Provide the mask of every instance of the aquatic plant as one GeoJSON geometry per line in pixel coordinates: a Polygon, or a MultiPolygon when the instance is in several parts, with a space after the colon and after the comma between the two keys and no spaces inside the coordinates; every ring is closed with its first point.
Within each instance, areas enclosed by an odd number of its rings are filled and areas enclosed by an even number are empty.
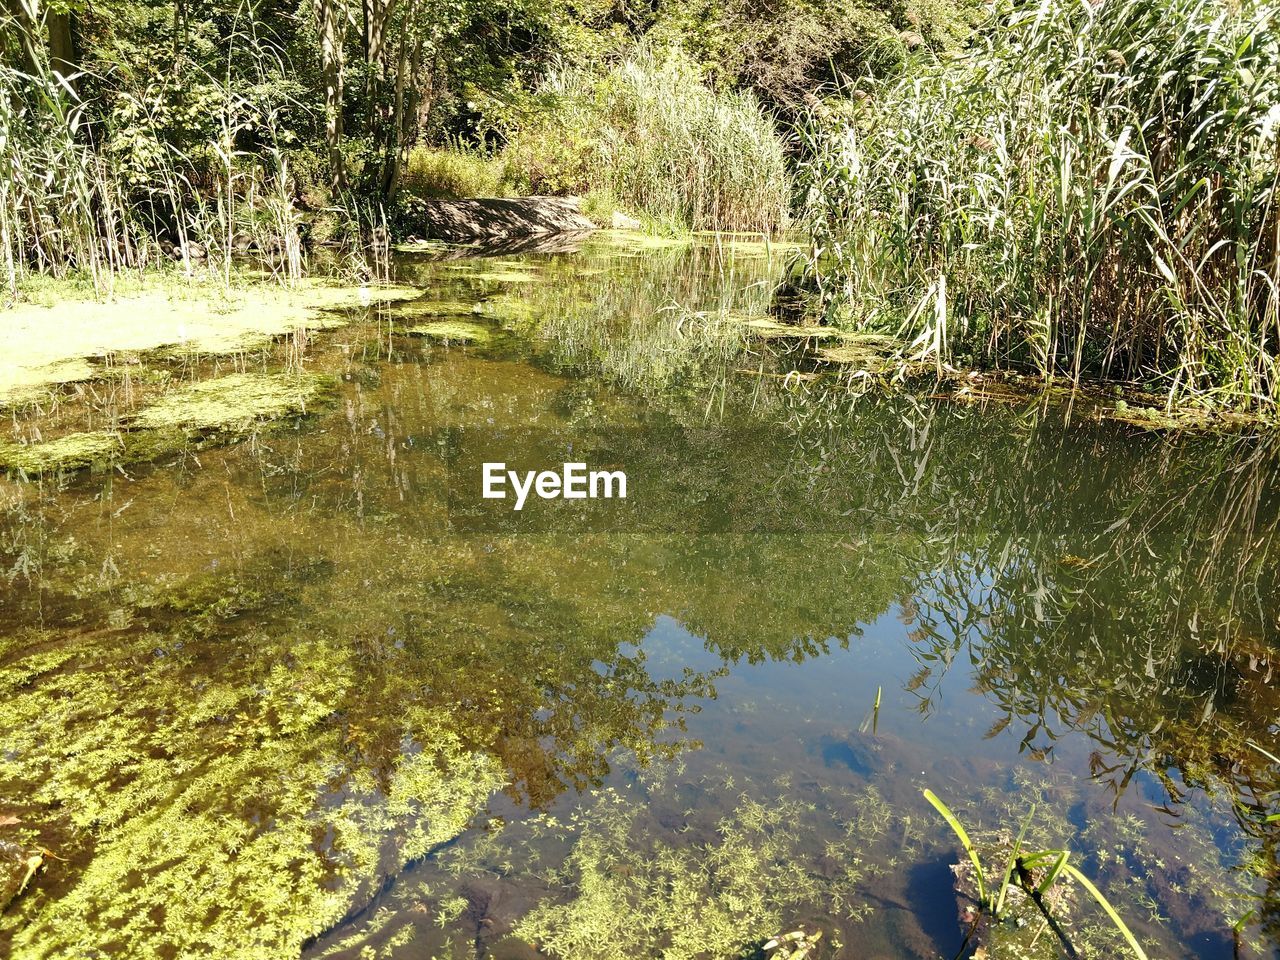
{"type": "MultiPolygon", "coordinates": [[[[831,871],[813,862],[812,850],[824,850],[823,863],[859,853],[856,837],[821,838],[835,811],[818,811],[793,798],[747,794],[736,799],[720,796],[709,783],[679,787],[679,791],[707,790],[705,811],[686,811],[681,827],[660,826],[649,806],[676,800],[672,797],[647,803],[608,787],[569,814],[542,816],[503,835],[472,842],[473,849],[453,848],[442,858],[441,867],[461,880],[492,875],[507,858],[520,857],[540,879],[537,901],[511,924],[511,935],[552,955],[587,960],[618,960],[639,956],[664,956],[671,960],[752,955],[772,939],[782,941],[800,917],[817,906],[839,916],[860,916],[855,889],[864,872],[860,866],[831,871]]],[[[669,766],[645,778],[653,791],[671,772],[669,766]]],[[[804,940],[815,941],[821,934],[810,933],[804,940]]]]}
{"type": "MultiPolygon", "coordinates": [[[[1069,861],[1070,853],[1067,849],[1023,852],[1022,845],[1034,807],[1024,820],[1017,837],[1010,850],[994,894],[987,884],[983,864],[977,848],[965,828],[944,802],[928,789],[924,789],[923,796],[942,816],[960,841],[974,868],[974,878],[978,892],[978,906],[980,911],[988,912],[996,920],[1002,919],[1002,913],[1011,879],[1016,877],[1019,888],[1028,895],[1043,912],[1047,923],[1054,925],[1054,920],[1045,906],[1045,897],[1064,874],[1077,881],[1098,903],[1123,937],[1130,950],[1138,960],[1147,960],[1147,955],[1129,928],[1100,890],[1069,861]],[[1033,877],[1032,870],[1042,869],[1041,877],[1033,877]]],[[[1054,930],[1069,944],[1059,927],[1054,930]]]]}
{"type": "Polygon", "coordinates": [[[460,321],[443,320],[425,324],[418,324],[405,328],[405,332],[411,335],[449,342],[481,344],[493,340],[494,332],[491,328],[479,324],[460,321]]]}
{"type": "Polygon", "coordinates": [[[830,317],[837,322],[904,336],[903,357],[940,364],[1012,365],[1042,374],[1141,381],[1175,404],[1188,401],[1272,415],[1280,404],[1276,330],[1280,324],[1280,165],[1276,146],[1280,125],[1280,38],[1274,5],[1258,0],[1109,0],[1103,4],[1046,0],[1001,6],[970,52],[917,58],[899,79],[863,85],[816,110],[803,177],[813,247],[809,270],[830,317]]]}
{"type": "MultiPolygon", "coordinates": [[[[35,785],[22,797],[46,832],[62,837],[56,873],[46,869],[57,895],[36,882],[7,912],[1,928],[20,959],[103,951],[140,958],[212,952],[244,960],[296,955],[304,942],[334,924],[390,871],[455,837],[504,778],[490,757],[473,752],[442,726],[440,714],[411,707],[401,713],[402,735],[417,746],[379,772],[350,759],[348,730],[335,721],[359,672],[359,659],[322,641],[278,642],[258,634],[258,652],[216,653],[204,640],[235,617],[268,609],[277,599],[259,593],[188,628],[185,641],[146,632],[114,636],[106,644],[92,638],[12,662],[0,678],[8,752],[0,765],[0,788],[10,797],[18,780],[35,785]],[[224,665],[218,680],[202,680],[194,665],[205,655],[218,655],[224,665]],[[55,728],[79,731],[53,750],[46,749],[55,728]],[[119,656],[154,665],[152,670],[119,669],[119,656]]],[[[187,597],[189,605],[218,599],[187,597]]]]}
{"type": "Polygon", "coordinates": [[[190,430],[215,430],[242,427],[255,421],[276,418],[289,414],[305,414],[333,384],[329,379],[317,375],[239,373],[197,382],[168,391],[156,402],[145,407],[132,418],[131,425],[145,429],[180,428],[190,430]]]}

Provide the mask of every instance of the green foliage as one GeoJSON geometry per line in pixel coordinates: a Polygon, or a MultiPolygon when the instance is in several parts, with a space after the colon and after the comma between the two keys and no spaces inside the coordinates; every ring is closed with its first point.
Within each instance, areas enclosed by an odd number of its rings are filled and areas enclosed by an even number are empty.
{"type": "Polygon", "coordinates": [[[1274,330],[1280,322],[1275,104],[1280,100],[1280,38],[1273,4],[1211,0],[1123,0],[1094,4],[1046,0],[1004,9],[971,51],[959,56],[919,58],[901,80],[863,85],[849,100],[831,102],[817,110],[810,140],[814,158],[805,170],[809,223],[815,242],[811,273],[831,313],[845,322],[903,333],[915,359],[1020,365],[1041,372],[1146,380],[1173,402],[1193,397],[1224,407],[1274,414],[1280,399],[1274,330]]]}
{"type": "Polygon", "coordinates": [[[641,212],[652,220],[679,228],[774,231],[786,226],[791,188],[780,138],[752,94],[717,91],[707,86],[698,68],[677,48],[640,48],[605,70],[565,65],[552,70],[529,101],[508,122],[512,128],[504,159],[538,192],[579,194],[602,190],[628,209],[641,212]]]}
{"type": "Polygon", "coordinates": [[[690,0],[658,3],[646,35],[651,41],[681,44],[719,88],[750,88],[767,106],[794,120],[817,93],[840,86],[849,79],[897,73],[907,61],[913,48],[926,45],[935,50],[957,49],[967,37],[977,17],[977,6],[964,0],[913,0],[903,3],[879,3],[860,0],[690,0]]]}
{"type": "Polygon", "coordinates": [[[502,197],[520,194],[520,184],[511,174],[502,155],[490,155],[458,143],[444,148],[417,146],[410,153],[402,176],[401,187],[409,195],[429,199],[454,199],[474,197],[502,197]]]}

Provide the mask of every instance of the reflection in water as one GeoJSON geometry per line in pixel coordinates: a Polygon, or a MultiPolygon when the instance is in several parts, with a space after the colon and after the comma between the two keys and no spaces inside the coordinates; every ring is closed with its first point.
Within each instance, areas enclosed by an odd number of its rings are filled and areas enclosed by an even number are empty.
{"type": "MultiPolygon", "coordinates": [[[[1280,938],[1276,901],[1277,718],[1275,445],[1244,438],[1163,438],[1068,421],[1054,411],[976,410],[909,397],[874,398],[786,375],[808,365],[802,344],[753,340],[742,320],[768,311],[781,260],[744,244],[730,257],[710,244],[638,252],[604,237],[575,254],[401,265],[429,297],[260,359],[333,374],[342,385],[330,409],[226,447],[44,485],[8,483],[0,539],[5,601],[0,610],[0,813],[19,818],[0,835],[58,855],[0,918],[0,940],[19,956],[233,953],[228,955],[519,955],[535,944],[564,957],[748,952],[784,927],[822,928],[852,956],[950,956],[959,945],[948,838],[918,796],[934,787],[979,828],[1007,827],[1038,802],[1031,836],[1046,847],[1070,843],[1141,935],[1172,956],[1266,955],[1280,938]],[[468,453],[498,445],[513,459],[559,454],[567,443],[625,464],[642,494],[588,521],[545,503],[523,531],[461,523],[449,495],[468,453]],[[443,314],[491,326],[488,344],[462,347],[402,333],[443,314]],[[864,721],[880,686],[886,697],[873,731],[864,721]]],[[[1106,922],[1072,918],[1080,943],[1106,943],[1106,922]]]]}

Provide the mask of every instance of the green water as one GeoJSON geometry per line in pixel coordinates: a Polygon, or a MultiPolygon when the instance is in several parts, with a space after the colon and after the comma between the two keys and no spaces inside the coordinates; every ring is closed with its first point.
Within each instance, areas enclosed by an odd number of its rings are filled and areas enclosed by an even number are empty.
{"type": "MultiPolygon", "coordinates": [[[[1278,694],[1275,441],[1246,437],[1161,437],[1030,402],[981,407],[910,393],[861,395],[839,377],[814,378],[813,343],[755,337],[745,322],[778,310],[785,258],[710,242],[648,250],[600,237],[579,251],[396,265],[424,300],[363,313],[346,327],[220,361],[148,360],[184,379],[305,369],[337,384],[325,402],[241,436],[163,448],[158,459],[0,486],[0,823],[0,838],[54,855],[0,917],[0,952],[17,957],[529,957],[754,956],[777,933],[823,930],[818,957],[951,958],[965,943],[950,867],[964,854],[920,791],[937,791],[981,840],[1017,829],[1034,803],[1027,844],[1069,848],[1154,957],[1274,957],[1280,938],[1276,852],[1278,694]],[[495,458],[529,470],[576,458],[628,472],[627,500],[532,502],[520,514],[480,497],[479,463],[495,458]]],[[[1123,956],[1114,926],[1084,897],[1061,918],[1083,956],[1123,956]]],[[[67,430],[137,399],[107,391],[39,414],[67,430]]],[[[1047,932],[1033,956],[1061,953],[1047,932]]]]}

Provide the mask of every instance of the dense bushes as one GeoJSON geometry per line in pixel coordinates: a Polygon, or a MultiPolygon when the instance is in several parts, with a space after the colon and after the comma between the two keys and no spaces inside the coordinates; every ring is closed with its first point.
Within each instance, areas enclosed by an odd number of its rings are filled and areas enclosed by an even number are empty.
{"type": "Polygon", "coordinates": [[[514,119],[505,156],[508,165],[521,172],[535,192],[566,193],[601,192],[655,220],[696,229],[752,230],[771,231],[785,225],[790,197],[790,183],[779,135],[750,92],[717,92],[705,84],[699,70],[675,48],[658,51],[641,49],[602,72],[584,67],[565,66],[552,71],[531,100],[514,119]]]}
{"type": "Polygon", "coordinates": [[[1042,371],[1141,379],[1178,398],[1272,413],[1280,402],[1277,181],[1280,86],[1280,38],[1274,4],[1217,0],[1045,0],[1008,10],[965,56],[921,62],[898,81],[864,85],[853,98],[824,106],[812,132],[814,158],[804,172],[816,255],[811,270],[832,312],[863,325],[905,329],[918,355],[961,356],[973,362],[1026,364],[1042,371]]]}
{"type": "Polygon", "coordinates": [[[412,149],[405,165],[400,187],[409,195],[426,199],[455,199],[469,197],[496,197],[520,194],[523,182],[511,169],[503,156],[458,143],[443,147],[418,146],[412,149]]]}
{"type": "Polygon", "coordinates": [[[793,120],[816,93],[829,92],[848,78],[889,75],[903,68],[912,50],[926,45],[935,50],[955,49],[966,40],[979,17],[979,3],[968,0],[669,0],[659,3],[645,35],[652,42],[680,43],[717,87],[750,89],[769,108],[793,120]]]}

